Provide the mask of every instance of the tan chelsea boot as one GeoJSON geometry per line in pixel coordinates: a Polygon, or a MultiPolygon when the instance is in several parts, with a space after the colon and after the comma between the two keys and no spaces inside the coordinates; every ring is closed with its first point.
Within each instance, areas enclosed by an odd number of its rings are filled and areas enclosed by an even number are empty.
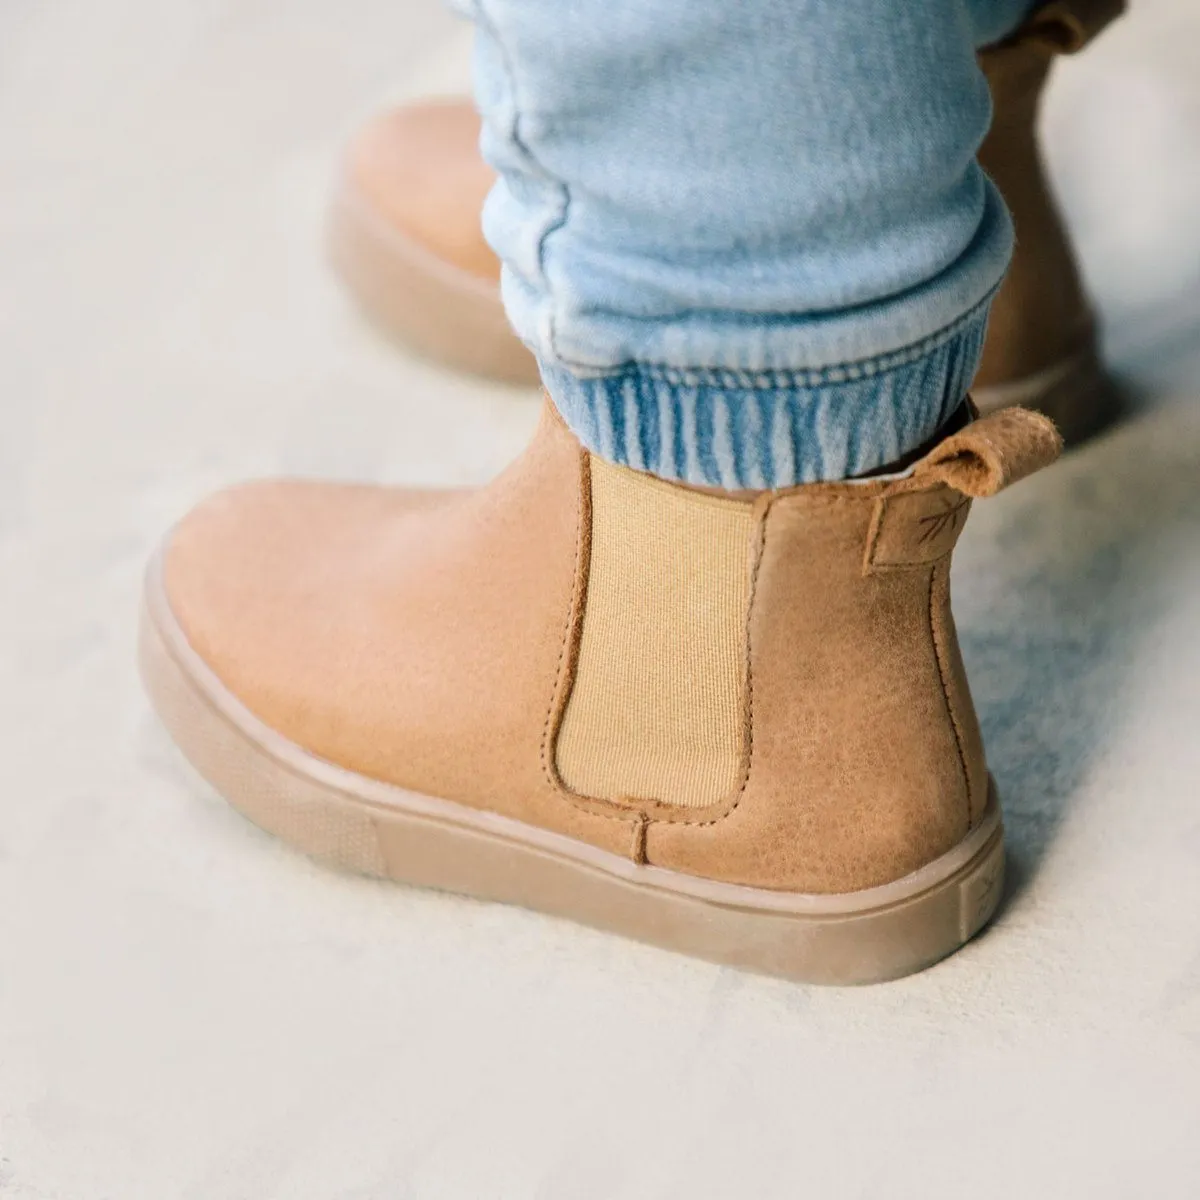
{"type": "Polygon", "coordinates": [[[511,330],[499,295],[500,263],[484,240],[480,226],[481,207],[495,177],[478,152],[480,121],[469,101],[442,100],[401,107],[378,115],[358,132],[346,152],[328,223],[330,260],[364,310],[379,326],[436,360],[468,372],[515,383],[535,384],[539,378],[534,358],[511,330]]]}
{"type": "Polygon", "coordinates": [[[806,981],[862,984],[914,972],[961,947],[993,914],[1003,885],[1003,829],[950,614],[949,561],[974,497],[987,496],[1054,459],[1061,443],[1045,417],[1017,409],[991,415],[944,436],[901,476],[732,497],[689,489],[590,456],[548,405],[532,445],[510,469],[484,489],[440,492],[302,482],[256,483],[219,494],[192,511],[170,535],[148,574],[141,644],[143,676],[166,727],[201,773],[249,818],[306,853],[352,870],[528,906],[697,956],[806,981]]]}
{"type": "Polygon", "coordinates": [[[980,162],[1004,195],[1014,220],[1017,242],[1012,265],[992,308],[981,366],[973,387],[976,401],[984,412],[1013,403],[1034,407],[1052,417],[1068,443],[1079,442],[1108,424],[1119,412],[1119,395],[1101,360],[1094,319],[1065,226],[1050,190],[1038,143],[1037,125],[1040,102],[1056,56],[1080,51],[1124,9],[1124,0],[1056,0],[1037,9],[1013,35],[979,55],[993,95],[994,121],[980,152],[980,162]]]}

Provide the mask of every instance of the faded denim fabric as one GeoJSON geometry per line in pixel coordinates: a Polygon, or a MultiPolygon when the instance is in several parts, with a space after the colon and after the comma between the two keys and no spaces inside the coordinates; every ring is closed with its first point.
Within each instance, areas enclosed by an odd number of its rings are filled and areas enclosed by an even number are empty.
{"type": "Polygon", "coordinates": [[[1011,255],[1012,230],[1003,202],[974,159],[990,119],[990,100],[974,49],[1011,31],[1030,5],[1024,0],[460,0],[477,25],[476,82],[485,156],[501,175],[485,206],[484,232],[503,262],[503,294],[511,321],[538,358],[547,388],[569,425],[591,450],[614,461],[691,483],[733,488],[770,487],[848,477],[886,465],[929,438],[960,404],[978,363],[989,304],[1011,255]]]}

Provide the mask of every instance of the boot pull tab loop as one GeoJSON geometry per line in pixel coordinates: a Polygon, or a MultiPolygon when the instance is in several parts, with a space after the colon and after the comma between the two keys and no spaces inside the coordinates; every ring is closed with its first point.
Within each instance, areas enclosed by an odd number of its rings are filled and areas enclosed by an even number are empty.
{"type": "Polygon", "coordinates": [[[1075,54],[1085,46],[1125,9],[1127,0],[1052,0],[1033,12],[1016,36],[1019,40],[1036,45],[1051,54],[1075,54]]]}
{"type": "Polygon", "coordinates": [[[1062,439],[1051,419],[1030,410],[1017,407],[1003,409],[979,418],[967,427],[938,444],[914,469],[914,478],[942,483],[971,498],[987,497],[1052,463],[1062,453],[1062,439]]]}

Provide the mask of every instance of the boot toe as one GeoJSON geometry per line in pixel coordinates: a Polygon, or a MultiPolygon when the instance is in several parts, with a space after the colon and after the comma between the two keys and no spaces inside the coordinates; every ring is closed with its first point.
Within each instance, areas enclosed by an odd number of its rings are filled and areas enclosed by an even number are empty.
{"type": "Polygon", "coordinates": [[[377,635],[389,585],[378,576],[390,532],[454,494],[294,481],[251,483],[215,494],[189,513],[170,535],[162,553],[162,586],[169,611],[193,651],[238,701],[272,728],[314,753],[326,753],[350,723],[362,723],[362,710],[354,712],[354,690],[381,684],[380,640],[377,635]]]}

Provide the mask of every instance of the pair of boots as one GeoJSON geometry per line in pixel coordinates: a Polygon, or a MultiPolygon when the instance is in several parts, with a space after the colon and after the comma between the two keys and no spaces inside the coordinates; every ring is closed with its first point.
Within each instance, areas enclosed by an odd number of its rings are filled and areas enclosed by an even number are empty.
{"type": "MultiPolygon", "coordinates": [[[[1001,819],[959,653],[949,602],[949,562],[973,498],[988,496],[1053,460],[1062,442],[1049,418],[1005,403],[1019,393],[1082,435],[1108,402],[1085,302],[1037,161],[1032,119],[1052,49],[1072,48],[1091,28],[1053,4],[1012,40],[985,55],[1000,110],[986,160],[1013,204],[1022,245],[986,353],[995,411],[949,428],[901,475],[735,496],[677,486],[589,455],[547,404],[534,442],[516,464],[483,490],[422,491],[296,482],[259,483],[221,493],[192,511],[172,533],[148,573],[141,643],[142,669],[157,710],[188,757],[248,817],[308,853],[358,871],[531,906],[686,952],[802,980],[843,983],[889,979],[928,965],[964,944],[995,911],[1004,881],[1001,819]]],[[[486,171],[467,156],[451,157],[464,221],[421,225],[420,205],[387,207],[363,153],[353,157],[355,204],[402,249],[387,286],[410,333],[462,334],[435,347],[494,373],[521,374],[524,354],[501,323],[493,266],[473,231],[486,171]]],[[[433,109],[386,127],[418,140],[435,124],[470,134],[471,118],[460,109],[433,109]]]]}

